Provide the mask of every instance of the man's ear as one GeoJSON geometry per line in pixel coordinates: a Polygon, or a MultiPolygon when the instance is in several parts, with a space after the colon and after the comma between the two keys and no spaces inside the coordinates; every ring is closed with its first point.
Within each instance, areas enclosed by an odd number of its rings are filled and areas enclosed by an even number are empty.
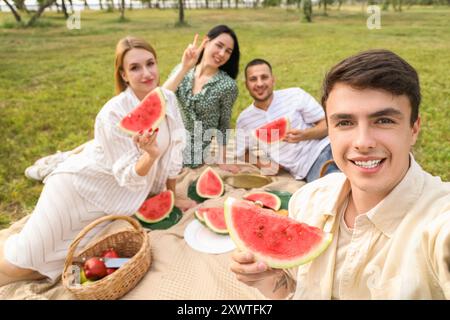
{"type": "Polygon", "coordinates": [[[416,142],[420,131],[421,119],[419,115],[417,119],[414,123],[411,130],[412,130],[412,141],[411,146],[413,146],[416,142]]]}

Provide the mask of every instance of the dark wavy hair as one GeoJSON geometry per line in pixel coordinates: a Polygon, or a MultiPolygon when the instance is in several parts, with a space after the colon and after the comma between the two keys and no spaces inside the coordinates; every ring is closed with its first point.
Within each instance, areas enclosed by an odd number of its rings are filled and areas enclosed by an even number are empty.
{"type": "Polygon", "coordinates": [[[379,49],[365,51],[345,59],[333,67],[327,74],[324,80],[322,88],[322,97],[321,101],[326,113],[326,105],[329,95],[335,84],[340,83],[346,84],[356,89],[380,89],[390,93],[395,96],[406,95],[408,98],[412,109],[410,121],[412,127],[418,117],[421,98],[419,79],[417,72],[411,65],[399,56],[389,50],[379,49]]]}
{"type": "MultiPolygon", "coordinates": [[[[227,73],[231,78],[236,79],[239,71],[239,66],[240,54],[239,45],[237,37],[235,33],[232,29],[225,25],[219,25],[214,27],[208,32],[207,37],[211,40],[215,38],[224,33],[225,33],[231,36],[234,42],[234,47],[229,59],[226,63],[219,68],[227,73]]],[[[201,53],[197,62],[199,64],[203,56],[204,50],[201,53]]]]}

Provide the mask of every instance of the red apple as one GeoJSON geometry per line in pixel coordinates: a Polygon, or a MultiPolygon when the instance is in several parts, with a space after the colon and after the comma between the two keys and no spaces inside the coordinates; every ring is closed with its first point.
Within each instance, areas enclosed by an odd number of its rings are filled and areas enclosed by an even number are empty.
{"type": "MultiPolygon", "coordinates": [[[[112,248],[109,248],[103,252],[102,257],[111,258],[119,258],[119,256],[117,252],[112,248]]],[[[107,275],[109,275],[113,273],[113,272],[117,270],[117,268],[107,268],[107,275]]]]}
{"type": "Polygon", "coordinates": [[[85,274],[87,279],[92,280],[96,280],[100,279],[104,277],[108,274],[107,269],[103,261],[96,257],[94,257],[89,259],[85,262],[84,267],[85,274]]]}
{"type": "Polygon", "coordinates": [[[117,252],[112,248],[105,250],[102,255],[102,257],[113,258],[119,258],[119,256],[117,252]]]}

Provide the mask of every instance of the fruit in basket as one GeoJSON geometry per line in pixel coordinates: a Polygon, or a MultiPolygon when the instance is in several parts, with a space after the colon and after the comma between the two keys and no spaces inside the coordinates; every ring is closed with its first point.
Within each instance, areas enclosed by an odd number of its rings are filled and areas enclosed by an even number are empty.
{"type": "Polygon", "coordinates": [[[151,129],[154,130],[159,127],[160,122],[164,119],[166,106],[165,98],[161,88],[157,87],[152,91],[128,114],[120,121],[119,126],[122,130],[130,134],[134,134],[142,130],[147,130],[151,129]]]}
{"type": "Polygon", "coordinates": [[[254,137],[259,141],[268,144],[283,140],[286,136],[286,135],[290,128],[290,122],[288,117],[284,116],[284,117],[279,118],[268,123],[260,127],[253,132],[254,137]]]}
{"type": "Polygon", "coordinates": [[[212,168],[209,167],[204,170],[200,176],[197,181],[196,187],[196,191],[199,196],[203,198],[215,198],[219,197],[223,194],[224,190],[224,184],[221,178],[212,168]]]}
{"type": "Polygon", "coordinates": [[[281,203],[281,199],[276,195],[272,193],[260,191],[258,192],[252,192],[244,196],[244,199],[247,200],[255,202],[260,202],[265,207],[272,209],[276,211],[280,209],[281,203]]]}
{"type": "Polygon", "coordinates": [[[84,270],[85,269],[81,269],[80,272],[80,283],[82,284],[86,282],[87,281],[89,281],[86,277],[84,270]]]}
{"type": "MultiPolygon", "coordinates": [[[[119,254],[112,248],[108,248],[110,249],[105,250],[103,254],[102,253],[102,257],[107,258],[119,258],[119,254]]],[[[109,275],[111,274],[117,270],[117,268],[107,268],[107,275],[109,275]]]]}
{"type": "Polygon", "coordinates": [[[258,260],[265,261],[269,267],[276,268],[289,268],[304,264],[312,260],[321,254],[328,246],[331,242],[332,238],[332,234],[323,232],[321,229],[300,222],[288,217],[282,216],[269,209],[260,208],[250,201],[238,200],[230,197],[226,200],[224,209],[226,223],[232,239],[240,250],[252,252],[258,260]]]}
{"type": "Polygon", "coordinates": [[[91,257],[93,258],[90,258],[85,262],[83,267],[85,275],[88,280],[97,280],[102,278],[106,276],[107,274],[107,269],[105,264],[100,258],[96,257],[91,257]]]}
{"type": "Polygon", "coordinates": [[[173,192],[171,190],[167,190],[160,193],[159,194],[148,199],[143,203],[136,214],[136,217],[140,220],[146,223],[155,223],[160,221],[168,217],[174,208],[175,200],[173,192]]]}

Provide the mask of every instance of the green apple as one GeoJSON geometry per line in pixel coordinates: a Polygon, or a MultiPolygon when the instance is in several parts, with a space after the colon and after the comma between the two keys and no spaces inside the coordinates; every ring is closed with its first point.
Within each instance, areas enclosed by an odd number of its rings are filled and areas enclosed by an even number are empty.
{"type": "Polygon", "coordinates": [[[81,269],[80,274],[80,283],[83,284],[88,281],[88,280],[83,269],[81,269]]]}

